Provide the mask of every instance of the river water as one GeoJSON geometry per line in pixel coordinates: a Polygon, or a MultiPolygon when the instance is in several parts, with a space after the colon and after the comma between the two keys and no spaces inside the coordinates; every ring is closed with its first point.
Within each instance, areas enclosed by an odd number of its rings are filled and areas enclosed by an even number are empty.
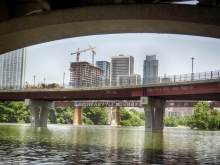
{"type": "Polygon", "coordinates": [[[51,125],[49,124],[47,128],[40,128],[30,127],[29,124],[0,124],[0,163],[5,165],[10,164],[20,165],[33,164],[64,164],[104,164],[108,165],[117,164],[196,164],[220,164],[220,131],[202,131],[192,130],[188,128],[165,128],[163,133],[148,133],[144,131],[144,127],[123,127],[101,126],[84,126],[62,125],[51,125]]]}

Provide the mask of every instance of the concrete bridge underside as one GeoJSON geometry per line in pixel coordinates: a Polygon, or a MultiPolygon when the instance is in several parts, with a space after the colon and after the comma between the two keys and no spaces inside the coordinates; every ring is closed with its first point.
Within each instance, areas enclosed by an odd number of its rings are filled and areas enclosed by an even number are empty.
{"type": "Polygon", "coordinates": [[[0,41],[2,41],[0,45],[0,54],[20,48],[55,40],[81,36],[120,33],[155,33],[178,34],[211,37],[216,38],[220,38],[220,12],[219,8],[215,7],[180,5],[148,4],[119,4],[117,5],[112,5],[90,6],[81,7],[49,11],[39,14],[20,17],[5,21],[0,23],[0,41]]]}

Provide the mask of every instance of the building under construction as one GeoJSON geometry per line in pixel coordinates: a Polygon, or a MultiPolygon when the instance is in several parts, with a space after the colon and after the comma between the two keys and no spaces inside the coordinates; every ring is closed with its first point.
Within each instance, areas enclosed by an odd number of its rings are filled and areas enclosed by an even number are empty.
{"type": "Polygon", "coordinates": [[[75,87],[88,87],[97,86],[101,86],[103,82],[102,82],[103,80],[104,70],[98,67],[92,65],[88,62],[71,62],[70,65],[70,84],[71,84],[75,87]]]}

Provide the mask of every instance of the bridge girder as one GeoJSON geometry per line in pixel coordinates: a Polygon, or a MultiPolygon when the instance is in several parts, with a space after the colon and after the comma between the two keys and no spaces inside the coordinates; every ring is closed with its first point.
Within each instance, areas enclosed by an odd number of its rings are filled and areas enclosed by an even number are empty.
{"type": "Polygon", "coordinates": [[[207,83],[203,82],[185,83],[186,82],[175,84],[156,84],[147,86],[127,88],[103,89],[102,88],[98,89],[88,90],[84,89],[84,90],[80,89],[76,90],[62,90],[58,91],[56,90],[52,91],[40,90],[34,90],[2,91],[0,97],[0,101],[11,101],[29,99],[35,100],[54,101],[61,101],[84,100],[140,100],[140,97],[149,97],[157,99],[166,100],[189,100],[220,101],[220,80],[216,79],[211,82],[207,80],[207,83]]]}
{"type": "Polygon", "coordinates": [[[206,7],[185,5],[145,4],[120,4],[118,5],[108,5],[88,6],[58,10],[54,10],[37,14],[20,17],[6,21],[0,23],[0,40],[3,41],[0,46],[0,54],[4,53],[24,47],[51,41],[56,40],[74,37],[103,34],[126,33],[154,33],[177,34],[191,35],[218,38],[220,38],[220,20],[219,18],[220,12],[219,8],[213,7],[206,7]]]}

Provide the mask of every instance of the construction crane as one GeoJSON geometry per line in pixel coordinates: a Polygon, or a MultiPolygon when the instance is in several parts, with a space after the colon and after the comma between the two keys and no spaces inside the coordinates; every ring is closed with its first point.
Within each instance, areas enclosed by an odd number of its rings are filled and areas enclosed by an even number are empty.
{"type": "MultiPolygon", "coordinates": [[[[92,48],[91,50],[93,55],[92,56],[92,64],[94,67],[94,55],[96,55],[96,53],[92,48]]],[[[92,47],[88,44],[91,49],[92,47]]],[[[96,48],[95,46],[94,50],[96,48]]]]}
{"type": "Polygon", "coordinates": [[[75,76],[76,74],[75,79],[75,86],[78,87],[78,65],[80,53],[85,52],[89,50],[95,49],[95,47],[90,47],[89,49],[85,49],[80,51],[78,47],[78,51],[70,54],[72,55],[76,54],[76,69],[75,76]]]}

